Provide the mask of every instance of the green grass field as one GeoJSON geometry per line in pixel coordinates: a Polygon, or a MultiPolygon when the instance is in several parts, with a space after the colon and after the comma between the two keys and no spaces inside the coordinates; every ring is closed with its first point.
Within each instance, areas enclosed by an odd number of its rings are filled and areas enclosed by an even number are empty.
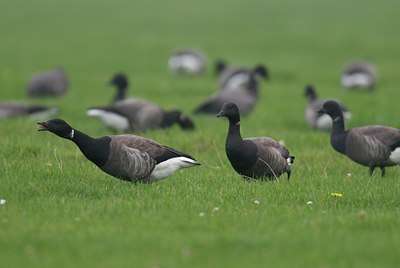
{"type": "Polygon", "coordinates": [[[338,98],[346,104],[354,115],[349,127],[371,124],[381,124],[399,128],[400,67],[399,0],[369,1],[326,1],[316,0],[302,1],[212,0],[195,1],[104,1],[52,1],[48,0],[26,1],[2,0],[0,6],[0,100],[27,100],[25,88],[32,73],[62,65],[71,77],[71,88],[66,97],[35,102],[61,107],[59,116],[78,129],[95,137],[111,134],[95,120],[84,115],[86,107],[109,103],[114,90],[105,84],[114,72],[125,71],[131,79],[129,95],[149,99],[167,108],[180,108],[189,113],[201,101],[218,89],[212,65],[216,59],[223,58],[232,63],[252,66],[262,61],[270,68],[271,81],[262,81],[262,96],[254,112],[241,121],[243,137],[266,135],[284,141],[296,158],[290,183],[284,175],[276,182],[243,181],[232,169],[225,155],[224,145],[228,124],[225,119],[195,117],[196,132],[183,132],[177,127],[164,131],[151,131],[142,135],[194,155],[203,165],[178,172],[164,181],[148,185],[126,183],[105,174],[84,158],[75,145],[50,133],[37,132],[34,120],[23,118],[0,121],[0,199],[7,200],[0,208],[0,267],[398,267],[400,260],[400,171],[398,167],[389,168],[384,179],[378,173],[369,178],[367,168],[355,164],[330,148],[328,133],[312,132],[304,122],[303,114],[306,103],[303,93],[305,83],[314,83],[320,96],[338,98]],[[379,70],[379,88],[371,93],[344,91],[339,84],[339,75],[347,60],[362,57],[372,58],[379,70]],[[171,75],[166,68],[167,57],[178,47],[197,46],[207,55],[209,68],[203,76],[185,78],[171,75]],[[333,192],[342,193],[342,197],[331,196],[333,192]]]}

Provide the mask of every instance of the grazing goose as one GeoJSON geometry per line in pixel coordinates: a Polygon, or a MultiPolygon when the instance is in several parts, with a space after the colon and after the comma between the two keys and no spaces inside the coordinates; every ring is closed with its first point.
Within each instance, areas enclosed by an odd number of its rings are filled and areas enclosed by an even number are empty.
{"type": "Polygon", "coordinates": [[[3,102],[1,103],[0,104],[0,118],[9,118],[23,116],[28,116],[34,118],[45,118],[53,115],[58,113],[58,109],[39,105],[32,105],[24,103],[16,102],[3,102]]]}
{"type": "Polygon", "coordinates": [[[343,114],[338,103],[334,101],[327,101],[320,110],[320,112],[328,114],[333,120],[333,125],[331,133],[330,141],[333,148],[340,153],[347,155],[349,158],[359,164],[369,167],[370,175],[372,175],[375,168],[377,167],[381,168],[381,173],[384,177],[386,166],[392,166],[397,165],[400,161],[400,133],[398,129],[384,126],[368,126],[353,128],[346,131],[344,128],[344,123],[343,114]]]}
{"type": "Polygon", "coordinates": [[[62,138],[68,139],[74,142],[80,149],[84,156],[106,173],[119,179],[135,182],[143,182],[150,183],[167,177],[176,171],[185,168],[200,165],[193,157],[187,154],[160,144],[152,140],[133,135],[120,135],[106,136],[99,138],[93,138],[73,128],[63,120],[59,119],[52,119],[46,122],[39,122],[39,131],[49,131],[62,138]]]}
{"type": "Polygon", "coordinates": [[[151,102],[145,100],[134,98],[125,99],[125,97],[128,85],[128,81],[125,75],[120,73],[120,74],[115,75],[111,81],[117,88],[117,93],[114,99],[114,104],[107,106],[89,108],[86,113],[89,116],[95,117],[99,118],[103,125],[115,131],[117,130],[128,131],[145,131],[149,129],[162,128],[166,128],[170,127],[176,123],[184,130],[191,130],[195,128],[193,121],[188,116],[184,115],[181,111],[177,110],[166,111],[159,106],[151,102]]]}
{"type": "Polygon", "coordinates": [[[191,48],[183,49],[176,52],[169,58],[168,65],[169,69],[174,73],[184,75],[198,75],[204,72],[205,68],[205,59],[201,52],[195,49],[191,48]]]}
{"type": "MultiPolygon", "coordinates": [[[[332,121],[330,117],[326,114],[322,114],[318,112],[318,111],[326,101],[330,99],[318,99],[315,89],[312,85],[307,85],[305,88],[305,96],[308,98],[309,102],[305,110],[305,118],[310,127],[315,130],[317,129],[326,131],[332,129],[332,121]]],[[[344,118],[346,122],[350,120],[351,114],[344,106],[340,104],[340,107],[344,115],[344,118]]]]}
{"type": "Polygon", "coordinates": [[[237,105],[233,103],[225,103],[220,111],[217,115],[217,117],[227,117],[229,121],[229,127],[226,142],[226,154],[234,170],[246,179],[250,178],[261,179],[267,178],[271,180],[275,179],[284,173],[287,173],[289,181],[291,173],[290,164],[294,163],[294,157],[289,152],[289,150],[273,139],[268,137],[261,137],[242,139],[240,132],[240,114],[237,105]]]}
{"type": "Polygon", "coordinates": [[[224,103],[231,102],[235,103],[239,108],[239,110],[242,115],[246,115],[252,111],[256,104],[258,100],[259,92],[257,80],[255,73],[251,73],[249,82],[245,89],[241,90],[221,90],[217,92],[202,103],[194,110],[194,114],[205,114],[214,115],[220,111],[224,103]]]}
{"type": "Polygon", "coordinates": [[[376,84],[377,76],[377,72],[375,66],[370,62],[363,60],[359,60],[361,61],[356,61],[348,64],[345,68],[343,72],[341,77],[341,81],[342,85],[346,88],[357,88],[365,90],[372,90],[376,84]]]}
{"type": "Polygon", "coordinates": [[[222,61],[217,61],[216,66],[216,71],[219,75],[219,88],[222,90],[233,90],[242,89],[246,87],[249,82],[251,73],[257,74],[256,78],[262,77],[268,79],[269,77],[268,72],[265,66],[261,64],[257,65],[253,70],[243,67],[232,66],[228,66],[222,61]]]}
{"type": "Polygon", "coordinates": [[[60,96],[66,93],[69,86],[69,82],[66,74],[60,67],[55,69],[44,72],[39,73],[34,75],[31,79],[27,87],[28,95],[30,97],[53,97],[60,96]]]}

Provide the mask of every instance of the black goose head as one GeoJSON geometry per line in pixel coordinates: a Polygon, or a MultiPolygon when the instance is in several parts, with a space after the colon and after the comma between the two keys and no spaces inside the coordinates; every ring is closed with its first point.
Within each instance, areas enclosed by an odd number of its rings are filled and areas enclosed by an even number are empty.
{"type": "Polygon", "coordinates": [[[162,125],[163,128],[168,127],[175,123],[178,123],[181,128],[185,130],[193,130],[195,127],[194,123],[188,116],[184,115],[181,111],[177,110],[173,110],[171,111],[165,112],[163,120],[162,125]]]}
{"type": "Polygon", "coordinates": [[[217,60],[215,64],[215,72],[218,76],[219,73],[220,75],[221,73],[226,67],[226,62],[222,60],[217,60]]]}
{"type": "Polygon", "coordinates": [[[339,119],[343,119],[343,114],[339,104],[335,101],[329,100],[331,101],[326,101],[323,105],[318,111],[318,113],[322,114],[323,113],[327,114],[331,117],[334,122],[338,121],[339,119]]]}
{"type": "Polygon", "coordinates": [[[68,139],[72,139],[74,135],[74,131],[72,127],[62,119],[52,119],[45,122],[38,122],[38,131],[48,131],[53,133],[60,137],[68,139]]]}
{"type": "Polygon", "coordinates": [[[121,73],[116,73],[118,74],[115,74],[109,82],[109,83],[118,87],[118,89],[126,89],[128,86],[128,80],[125,74],[121,73]]]}
{"type": "Polygon", "coordinates": [[[231,123],[238,125],[240,121],[240,115],[238,107],[235,103],[230,102],[230,103],[224,103],[220,111],[217,115],[217,117],[227,117],[231,123]]]}
{"type": "Polygon", "coordinates": [[[311,100],[315,100],[317,97],[317,96],[314,86],[310,84],[309,84],[305,86],[305,95],[311,102],[311,100]]]}
{"type": "Polygon", "coordinates": [[[257,65],[254,69],[254,72],[262,77],[263,77],[267,80],[268,79],[270,79],[268,69],[262,64],[257,65]]]}

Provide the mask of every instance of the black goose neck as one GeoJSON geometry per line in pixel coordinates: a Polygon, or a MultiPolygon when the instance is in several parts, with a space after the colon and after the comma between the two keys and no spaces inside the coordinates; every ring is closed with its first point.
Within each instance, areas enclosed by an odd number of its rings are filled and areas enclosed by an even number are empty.
{"type": "Polygon", "coordinates": [[[98,139],[93,138],[80,131],[73,129],[71,133],[71,139],[78,147],[85,156],[87,158],[95,164],[100,167],[104,165],[107,159],[109,152],[109,144],[111,140],[110,138],[106,136],[98,139]]]}
{"type": "Polygon", "coordinates": [[[126,95],[127,88],[126,87],[118,86],[117,91],[114,97],[113,102],[120,101],[125,99],[126,95]]]}
{"type": "Polygon", "coordinates": [[[236,119],[229,118],[229,122],[228,137],[242,139],[241,137],[240,128],[240,120],[236,119]]]}
{"type": "Polygon", "coordinates": [[[346,132],[344,128],[344,122],[343,115],[339,115],[335,117],[332,117],[333,122],[331,134],[331,144],[334,149],[339,152],[343,154],[346,154],[345,144],[346,142],[346,132]]]}

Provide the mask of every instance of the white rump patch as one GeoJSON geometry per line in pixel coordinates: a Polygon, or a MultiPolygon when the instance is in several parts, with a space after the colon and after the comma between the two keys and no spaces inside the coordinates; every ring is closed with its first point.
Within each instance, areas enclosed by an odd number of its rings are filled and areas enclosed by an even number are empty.
{"type": "Polygon", "coordinates": [[[249,79],[249,74],[245,73],[239,73],[229,78],[229,79],[225,87],[226,90],[235,90],[242,87],[247,84],[250,78],[249,79]]]}
{"type": "Polygon", "coordinates": [[[172,158],[162,162],[155,166],[154,170],[152,172],[149,177],[151,182],[165,178],[169,176],[176,171],[181,169],[198,165],[200,165],[201,164],[192,159],[185,157],[175,157],[173,158],[172,158]]]}
{"type": "Polygon", "coordinates": [[[128,130],[129,128],[129,122],[127,118],[118,114],[112,112],[108,112],[100,109],[90,109],[85,113],[89,116],[95,117],[99,118],[103,125],[112,129],[117,130],[128,130]]]}
{"type": "Polygon", "coordinates": [[[199,59],[194,56],[190,55],[181,55],[170,58],[168,64],[169,64],[169,68],[173,71],[178,71],[182,70],[188,73],[189,74],[193,74],[197,72],[198,72],[201,67],[201,62],[200,64],[199,59]]]}
{"type": "Polygon", "coordinates": [[[399,163],[400,161],[400,147],[397,147],[396,149],[392,151],[389,157],[389,159],[395,163],[399,163]]]}
{"type": "Polygon", "coordinates": [[[347,75],[343,75],[341,79],[343,86],[348,87],[358,87],[365,88],[369,87],[372,81],[370,75],[369,75],[365,73],[354,73],[356,74],[347,75]]]}

